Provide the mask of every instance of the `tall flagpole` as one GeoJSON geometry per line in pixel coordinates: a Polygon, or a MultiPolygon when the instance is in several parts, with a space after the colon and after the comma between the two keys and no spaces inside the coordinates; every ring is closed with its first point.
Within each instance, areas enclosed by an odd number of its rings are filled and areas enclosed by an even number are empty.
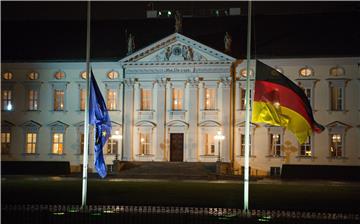
{"type": "Polygon", "coordinates": [[[249,201],[249,153],[250,127],[250,69],[251,37],[251,15],[252,7],[251,0],[249,0],[248,9],[248,13],[247,36],[247,52],[246,75],[246,89],[245,100],[246,104],[245,125],[245,146],[244,169],[244,211],[248,211],[249,209],[249,205],[248,207],[249,201]]]}
{"type": "Polygon", "coordinates": [[[89,110],[90,86],[90,30],[91,8],[91,4],[90,0],[89,0],[87,6],[87,26],[86,47],[86,66],[87,82],[85,106],[85,113],[84,134],[84,138],[83,159],[83,170],[82,191],[82,208],[86,208],[87,190],[87,175],[88,165],[89,133],[89,110]]]}

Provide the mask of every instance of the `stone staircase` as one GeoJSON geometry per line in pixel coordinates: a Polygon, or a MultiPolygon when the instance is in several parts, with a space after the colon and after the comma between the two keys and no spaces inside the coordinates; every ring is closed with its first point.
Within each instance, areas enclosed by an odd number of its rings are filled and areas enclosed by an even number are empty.
{"type": "Polygon", "coordinates": [[[117,177],[122,178],[128,178],[161,179],[205,179],[209,180],[216,179],[216,163],[184,162],[120,162],[119,166],[114,173],[117,177]]]}

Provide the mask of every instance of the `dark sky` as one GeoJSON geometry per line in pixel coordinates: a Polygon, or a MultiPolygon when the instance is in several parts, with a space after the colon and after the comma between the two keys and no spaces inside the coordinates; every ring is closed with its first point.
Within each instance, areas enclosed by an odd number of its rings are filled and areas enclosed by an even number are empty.
{"type": "MultiPolygon", "coordinates": [[[[135,35],[136,51],[174,32],[174,18],[146,19],[146,10],[180,10],[184,16],[183,21],[183,34],[218,50],[223,51],[223,38],[225,32],[230,32],[233,37],[233,49],[232,56],[239,58],[244,57],[246,40],[247,2],[137,2],[92,2],[92,34],[91,55],[94,60],[118,60],[126,55],[126,32],[135,35]],[[230,8],[241,8],[241,16],[210,16],[208,12],[230,8]]],[[[310,57],[333,56],[360,56],[360,31],[358,27],[360,3],[356,2],[253,2],[253,53],[254,57],[310,57]]],[[[19,61],[52,60],[60,61],[75,60],[81,60],[85,57],[86,13],[86,2],[5,2],[1,1],[1,52],[3,61],[19,61]]]]}

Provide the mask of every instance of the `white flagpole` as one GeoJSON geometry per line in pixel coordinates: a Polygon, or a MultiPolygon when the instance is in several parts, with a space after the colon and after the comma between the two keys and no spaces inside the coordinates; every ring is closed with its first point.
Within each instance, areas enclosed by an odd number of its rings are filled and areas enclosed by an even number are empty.
{"type": "Polygon", "coordinates": [[[249,205],[248,207],[249,201],[249,153],[250,127],[250,69],[251,37],[251,4],[251,0],[249,0],[248,3],[248,13],[247,36],[247,49],[246,78],[246,89],[245,100],[246,104],[245,125],[245,145],[244,168],[244,211],[248,211],[249,209],[249,205]]]}
{"type": "Polygon", "coordinates": [[[87,26],[86,47],[86,66],[87,82],[85,106],[85,113],[84,134],[84,138],[83,159],[83,170],[82,191],[82,208],[86,208],[87,190],[87,175],[88,165],[89,133],[89,110],[90,86],[90,30],[91,8],[91,4],[90,0],[89,0],[87,6],[87,26]]]}

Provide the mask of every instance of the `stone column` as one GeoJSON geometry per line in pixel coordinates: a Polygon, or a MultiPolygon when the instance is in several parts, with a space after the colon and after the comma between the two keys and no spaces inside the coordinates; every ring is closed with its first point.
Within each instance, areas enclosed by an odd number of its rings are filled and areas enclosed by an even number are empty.
{"type": "Polygon", "coordinates": [[[134,79],[126,79],[124,80],[125,86],[125,94],[124,117],[124,122],[123,126],[124,130],[124,134],[123,139],[124,143],[123,156],[123,160],[128,161],[132,161],[134,158],[133,152],[133,148],[134,116],[135,111],[134,106],[134,79]]]}
{"type": "Polygon", "coordinates": [[[188,119],[189,126],[187,138],[188,138],[188,146],[187,148],[188,150],[185,157],[185,161],[193,162],[197,161],[198,149],[198,124],[199,110],[198,103],[199,93],[198,88],[199,82],[198,78],[193,78],[188,81],[187,85],[187,89],[189,96],[188,110],[189,116],[189,121],[188,119]]]}
{"type": "Polygon", "coordinates": [[[230,90],[231,78],[229,77],[227,78],[222,79],[221,84],[219,89],[222,93],[222,97],[221,101],[222,101],[221,109],[219,109],[223,112],[221,113],[223,126],[222,131],[225,138],[222,142],[221,147],[221,152],[220,150],[222,161],[225,162],[230,162],[230,110],[230,90]]]}
{"type": "Polygon", "coordinates": [[[157,80],[154,84],[154,93],[156,90],[157,97],[156,101],[156,105],[154,105],[154,108],[156,112],[156,116],[155,119],[157,124],[156,128],[156,132],[155,136],[156,136],[155,142],[156,140],[155,159],[157,161],[163,161],[166,150],[165,133],[166,119],[166,93],[165,89],[166,83],[166,79],[159,79],[161,80],[157,80]]]}

